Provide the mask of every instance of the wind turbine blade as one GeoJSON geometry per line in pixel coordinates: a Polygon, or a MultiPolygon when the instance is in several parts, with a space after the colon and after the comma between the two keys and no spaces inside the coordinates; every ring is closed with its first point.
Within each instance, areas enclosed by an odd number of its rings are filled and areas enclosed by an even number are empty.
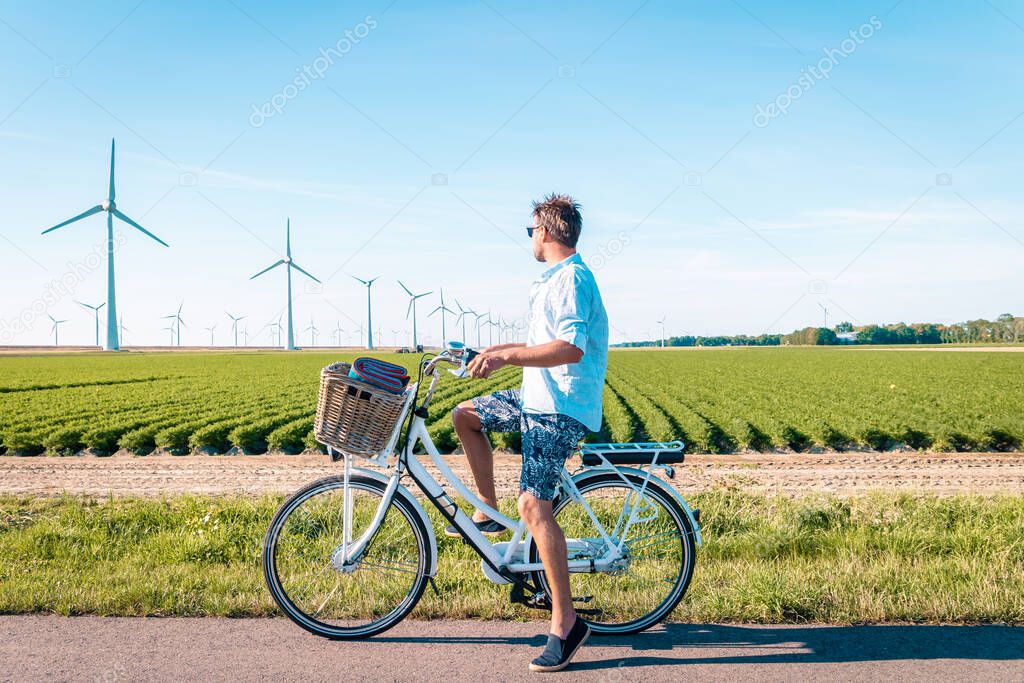
{"type": "Polygon", "coordinates": [[[112,137],[111,152],[109,190],[108,198],[110,202],[113,202],[115,198],[115,185],[114,181],[115,165],[115,141],[112,137]]]}
{"type": "Polygon", "coordinates": [[[445,310],[442,306],[438,306],[429,313],[428,316],[432,316],[435,313],[441,310],[445,310]]]}
{"type": "Polygon", "coordinates": [[[378,279],[381,277],[379,276],[373,278],[367,283],[370,285],[378,279]]]}
{"type": "Polygon", "coordinates": [[[290,266],[293,267],[300,272],[317,282],[320,283],[320,280],[311,274],[300,267],[295,263],[291,261],[290,266]]]}
{"type": "Polygon", "coordinates": [[[121,220],[127,223],[156,241],[166,247],[170,247],[168,244],[144,228],[132,219],[117,209],[113,209],[111,212],[121,220]]]}
{"type": "Polygon", "coordinates": [[[96,312],[97,311],[106,305],[105,302],[95,307],[96,312]]]}
{"type": "Polygon", "coordinates": [[[255,278],[285,263],[284,259],[279,260],[270,266],[259,272],[251,277],[250,280],[255,278]]]}
{"type": "Polygon", "coordinates": [[[413,300],[410,300],[409,305],[407,309],[407,313],[406,318],[408,319],[412,311],[413,303],[415,299],[411,299],[413,300]]]}
{"type": "Polygon", "coordinates": [[[290,216],[287,220],[286,235],[286,253],[287,257],[291,258],[290,241],[290,216]]]}
{"type": "Polygon", "coordinates": [[[419,298],[432,294],[432,290],[421,294],[415,295],[415,298],[419,298]]]}
{"type": "Polygon", "coordinates": [[[97,205],[74,217],[60,223],[42,232],[41,234],[46,234],[74,222],[102,211],[102,206],[97,205]]]}
{"type": "Polygon", "coordinates": [[[366,285],[370,284],[368,282],[362,279],[355,276],[349,276],[361,283],[365,285],[366,285]]]}
{"type": "Polygon", "coordinates": [[[406,293],[410,296],[414,296],[412,292],[399,280],[398,279],[398,283],[406,293]]]}

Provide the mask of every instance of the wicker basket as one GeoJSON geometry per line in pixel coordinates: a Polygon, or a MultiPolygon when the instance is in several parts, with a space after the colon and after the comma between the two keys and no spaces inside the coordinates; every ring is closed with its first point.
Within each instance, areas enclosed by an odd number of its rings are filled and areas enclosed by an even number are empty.
{"type": "Polygon", "coordinates": [[[345,454],[372,459],[376,458],[387,445],[399,418],[408,390],[396,394],[349,377],[350,363],[337,362],[322,369],[314,431],[316,440],[345,454]]]}

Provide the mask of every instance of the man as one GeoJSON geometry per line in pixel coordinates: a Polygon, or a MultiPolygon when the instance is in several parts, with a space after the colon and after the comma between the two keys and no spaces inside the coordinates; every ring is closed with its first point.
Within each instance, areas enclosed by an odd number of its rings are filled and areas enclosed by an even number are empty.
{"type": "MultiPolygon", "coordinates": [[[[557,671],[563,669],[590,634],[590,628],[575,614],[570,591],[565,537],[551,511],[561,468],[586,433],[601,427],[603,386],[607,364],[608,322],[595,278],[575,250],[582,226],[580,207],[569,195],[551,195],[533,205],[533,225],[527,229],[536,259],[550,265],[531,286],[527,343],[503,344],[487,348],[468,365],[471,376],[484,379],[506,364],[524,367],[522,389],[501,391],[461,403],[453,412],[454,426],[466,454],[482,501],[496,509],[492,451],[484,431],[522,432],[522,464],[518,509],[536,542],[551,590],[552,617],[549,637],[543,653],[529,664],[532,671],[557,671]]],[[[473,518],[481,532],[499,534],[504,529],[477,509],[473,518]]]]}

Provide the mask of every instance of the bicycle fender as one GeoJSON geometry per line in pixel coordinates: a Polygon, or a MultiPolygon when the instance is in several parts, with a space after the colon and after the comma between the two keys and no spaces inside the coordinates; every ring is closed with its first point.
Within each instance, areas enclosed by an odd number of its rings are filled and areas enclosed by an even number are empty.
{"type": "MultiPolygon", "coordinates": [[[[431,552],[431,561],[426,575],[430,577],[437,576],[438,548],[434,527],[425,509],[407,488],[399,483],[394,494],[403,497],[417,513],[426,528],[431,552]]],[[[352,467],[351,473],[378,481],[386,487],[390,478],[377,471],[360,467],[352,467]]]]}
{"type": "MultiPolygon", "coordinates": [[[[677,490],[658,476],[651,474],[650,482],[659,486],[670,493],[683,510],[687,517],[694,531],[694,538],[696,546],[702,546],[702,537],[700,531],[700,525],[695,516],[692,509],[677,490]]],[[[589,477],[605,474],[613,471],[606,468],[590,468],[584,470],[573,477],[573,481],[577,486],[589,477]]],[[[637,468],[618,466],[614,469],[624,473],[628,473],[643,478],[648,477],[648,472],[637,468]]]]}

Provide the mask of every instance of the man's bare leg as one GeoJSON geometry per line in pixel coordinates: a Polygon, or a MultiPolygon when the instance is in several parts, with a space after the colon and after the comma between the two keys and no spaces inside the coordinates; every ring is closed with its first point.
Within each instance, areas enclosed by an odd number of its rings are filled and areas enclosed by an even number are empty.
{"type": "Polygon", "coordinates": [[[552,606],[552,612],[550,632],[562,639],[566,639],[576,620],[576,614],[572,605],[567,558],[567,549],[564,534],[554,517],[552,511],[552,502],[539,499],[532,494],[524,491],[519,495],[518,504],[520,516],[526,523],[537,545],[552,594],[550,598],[552,606]]]}
{"type": "MultiPolygon", "coordinates": [[[[497,504],[494,480],[493,455],[489,441],[483,432],[480,420],[471,401],[463,401],[452,412],[453,424],[469,463],[481,500],[497,510],[497,504]]],[[[473,514],[474,521],[484,521],[490,518],[478,509],[473,514]]]]}

